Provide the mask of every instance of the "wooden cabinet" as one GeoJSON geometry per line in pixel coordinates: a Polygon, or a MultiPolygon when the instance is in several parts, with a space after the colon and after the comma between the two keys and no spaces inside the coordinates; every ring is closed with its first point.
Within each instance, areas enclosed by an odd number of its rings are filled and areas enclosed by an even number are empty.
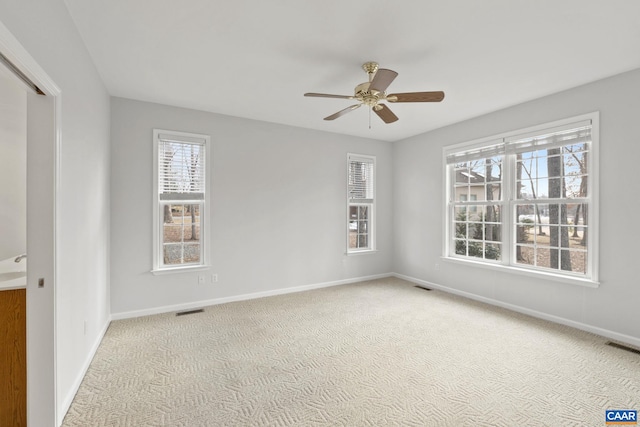
{"type": "Polygon", "coordinates": [[[6,426],[19,427],[26,426],[26,290],[22,289],[0,291],[0,426],[6,426]]]}

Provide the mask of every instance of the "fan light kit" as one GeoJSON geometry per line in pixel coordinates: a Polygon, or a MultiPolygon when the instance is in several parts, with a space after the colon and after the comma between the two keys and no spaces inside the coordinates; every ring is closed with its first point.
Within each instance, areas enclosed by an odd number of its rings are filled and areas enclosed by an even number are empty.
{"type": "Polygon", "coordinates": [[[386,104],[380,102],[385,101],[392,103],[403,102],[441,102],[444,98],[444,92],[440,91],[428,92],[416,92],[388,94],[385,92],[388,87],[393,81],[397,77],[398,73],[392,70],[380,68],[376,62],[366,62],[362,67],[368,75],[368,82],[362,83],[356,86],[354,92],[353,96],[316,93],[305,93],[304,96],[311,97],[317,97],[347,99],[359,100],[359,103],[350,106],[329,116],[324,118],[324,120],[333,120],[342,116],[349,112],[366,105],[383,120],[387,124],[395,122],[399,119],[389,108],[386,104]]]}

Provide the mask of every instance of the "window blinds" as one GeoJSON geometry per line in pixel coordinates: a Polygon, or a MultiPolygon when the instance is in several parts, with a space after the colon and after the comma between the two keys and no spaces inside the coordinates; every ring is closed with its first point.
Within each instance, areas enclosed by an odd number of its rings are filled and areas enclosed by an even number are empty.
{"type": "Polygon", "coordinates": [[[518,135],[505,140],[509,151],[516,153],[535,151],[539,148],[547,149],[576,144],[583,144],[591,141],[591,121],[585,121],[587,122],[575,123],[563,127],[553,128],[537,132],[533,134],[518,135]]]}
{"type": "Polygon", "coordinates": [[[496,144],[495,142],[492,144],[476,148],[453,153],[447,155],[446,160],[447,164],[452,164],[488,158],[495,156],[504,155],[505,151],[505,145],[501,142],[496,144]]]}
{"type": "Polygon", "coordinates": [[[480,147],[477,145],[469,148],[447,153],[446,158],[447,164],[453,164],[481,159],[501,155],[508,153],[519,153],[559,147],[568,145],[588,143],[592,140],[591,131],[592,127],[591,120],[571,123],[564,125],[506,137],[496,141],[483,143],[480,147]]]}
{"type": "Polygon", "coordinates": [[[349,156],[348,185],[348,198],[350,203],[373,203],[374,195],[374,159],[365,157],[353,156],[349,156]]]}
{"type": "Polygon", "coordinates": [[[175,137],[163,139],[160,134],[158,153],[159,170],[158,185],[160,200],[205,200],[205,148],[204,141],[200,141],[195,138],[177,141],[175,137]]]}

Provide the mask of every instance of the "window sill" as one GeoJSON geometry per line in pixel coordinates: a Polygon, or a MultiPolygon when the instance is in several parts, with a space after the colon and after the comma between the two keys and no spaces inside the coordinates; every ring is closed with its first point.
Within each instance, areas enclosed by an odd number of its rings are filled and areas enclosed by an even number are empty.
{"type": "Polygon", "coordinates": [[[154,269],[150,271],[153,275],[160,275],[182,273],[186,273],[196,271],[202,271],[211,269],[209,265],[195,265],[191,266],[185,266],[166,268],[158,269],[154,269]]]}
{"type": "Polygon", "coordinates": [[[347,256],[360,255],[376,253],[379,251],[375,249],[370,249],[372,250],[365,250],[353,251],[349,251],[345,252],[346,257],[347,256]]]}
{"type": "Polygon", "coordinates": [[[543,271],[537,271],[495,263],[487,263],[464,259],[444,256],[440,258],[446,262],[450,262],[456,264],[472,266],[489,269],[491,270],[507,272],[536,278],[549,280],[564,283],[592,288],[598,288],[601,282],[588,279],[564,275],[543,271]]]}

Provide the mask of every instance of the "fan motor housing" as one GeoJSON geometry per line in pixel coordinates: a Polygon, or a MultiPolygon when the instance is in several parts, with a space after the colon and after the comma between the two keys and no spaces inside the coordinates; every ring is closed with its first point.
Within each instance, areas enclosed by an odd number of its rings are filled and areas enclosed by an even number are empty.
{"type": "Polygon", "coordinates": [[[356,86],[355,91],[355,97],[366,105],[371,106],[375,106],[381,98],[384,98],[384,92],[381,92],[374,89],[370,90],[370,82],[366,82],[360,84],[356,86]]]}

